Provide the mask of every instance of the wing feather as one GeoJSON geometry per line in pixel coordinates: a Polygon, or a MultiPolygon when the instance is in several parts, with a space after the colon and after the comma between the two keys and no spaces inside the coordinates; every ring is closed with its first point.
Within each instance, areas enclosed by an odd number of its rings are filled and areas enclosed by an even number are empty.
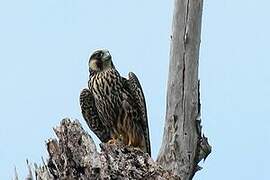
{"type": "Polygon", "coordinates": [[[97,111],[94,100],[94,98],[90,90],[85,88],[85,89],[82,90],[80,96],[80,101],[81,111],[83,116],[89,127],[96,135],[102,142],[107,142],[110,138],[110,133],[103,123],[101,122],[99,117],[97,111]]]}
{"type": "Polygon", "coordinates": [[[130,93],[131,93],[138,108],[140,116],[141,116],[140,121],[142,121],[138,123],[141,123],[143,130],[145,139],[146,147],[148,154],[151,155],[151,149],[149,133],[148,121],[147,114],[146,104],[144,94],[141,86],[139,81],[137,77],[134,73],[130,72],[128,75],[128,80],[127,80],[129,88],[130,93]]]}

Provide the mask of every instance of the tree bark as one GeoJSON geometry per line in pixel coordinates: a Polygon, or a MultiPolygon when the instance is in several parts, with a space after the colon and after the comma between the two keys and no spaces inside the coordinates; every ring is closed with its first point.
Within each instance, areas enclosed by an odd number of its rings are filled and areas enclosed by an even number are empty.
{"type": "Polygon", "coordinates": [[[68,119],[64,119],[61,123],[60,126],[54,129],[58,139],[52,139],[47,142],[47,148],[49,155],[49,159],[41,166],[35,165],[35,173],[36,177],[34,178],[31,171],[29,171],[28,180],[38,179],[39,180],[53,180],[57,179],[66,180],[72,180],[76,179],[81,180],[110,180],[147,179],[152,180],[157,179],[164,180],[168,179],[175,180],[180,180],[179,176],[175,175],[171,172],[166,170],[156,163],[154,161],[148,154],[139,149],[126,146],[119,144],[100,144],[101,152],[98,152],[93,140],[83,129],[78,121],[72,121],[68,119]]]}
{"type": "Polygon", "coordinates": [[[201,134],[200,115],[200,101],[198,73],[200,36],[201,32],[202,7],[203,1],[201,0],[175,0],[172,29],[169,73],[169,77],[167,87],[167,96],[166,115],[164,132],[162,145],[158,157],[157,162],[167,169],[172,171],[184,180],[192,179],[196,171],[201,168],[197,164],[211,152],[211,147],[208,143],[206,137],[201,134]]]}

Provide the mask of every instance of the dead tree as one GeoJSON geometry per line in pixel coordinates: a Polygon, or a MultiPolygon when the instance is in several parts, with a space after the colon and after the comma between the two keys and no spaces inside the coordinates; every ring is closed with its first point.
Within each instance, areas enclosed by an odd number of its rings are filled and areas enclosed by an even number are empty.
{"type": "MultiPolygon", "coordinates": [[[[166,170],[158,164],[146,153],[139,149],[126,146],[119,144],[100,144],[101,152],[98,152],[95,144],[89,134],[84,131],[78,121],[72,121],[69,119],[64,119],[58,127],[54,129],[58,139],[52,139],[47,142],[47,148],[49,155],[49,159],[41,166],[35,165],[35,179],[42,180],[50,180],[61,179],[68,180],[79,179],[84,180],[88,179],[93,180],[110,180],[115,179],[119,180],[136,179],[147,179],[151,180],[158,179],[165,179],[180,180],[179,176],[175,175],[170,171],[166,170]]],[[[31,170],[27,178],[30,180],[34,179],[31,170]]]]}
{"type": "Polygon", "coordinates": [[[203,0],[175,0],[172,29],[169,74],[169,76],[167,87],[167,95],[166,116],[164,132],[162,145],[158,157],[157,162],[167,169],[172,171],[184,180],[192,179],[196,171],[201,168],[197,164],[211,152],[211,146],[208,144],[207,139],[201,132],[200,105],[200,99],[198,73],[200,36],[201,30],[202,8],[203,0]]]}
{"type": "MultiPolygon", "coordinates": [[[[202,12],[202,0],[175,0],[175,5],[171,41],[170,63],[168,84],[167,91],[167,107],[163,141],[158,158],[156,162],[146,153],[138,149],[119,144],[115,145],[105,144],[100,144],[101,152],[98,152],[96,147],[90,135],[85,132],[78,121],[72,121],[68,119],[63,120],[60,125],[54,130],[58,138],[47,141],[47,148],[49,155],[48,159],[42,166],[35,165],[35,179],[43,180],[66,179],[153,179],[169,179],[190,180],[200,168],[198,164],[201,160],[206,158],[211,151],[211,147],[208,143],[206,138],[201,131],[199,82],[198,78],[199,50],[202,12]]],[[[30,169],[27,179],[34,179],[33,174],[30,169]]],[[[29,163],[28,168],[31,169],[29,163]]]]}

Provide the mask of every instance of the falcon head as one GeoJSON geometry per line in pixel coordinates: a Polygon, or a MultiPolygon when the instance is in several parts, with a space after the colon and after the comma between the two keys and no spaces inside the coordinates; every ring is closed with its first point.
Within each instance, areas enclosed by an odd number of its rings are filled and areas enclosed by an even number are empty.
{"type": "Polygon", "coordinates": [[[89,63],[89,68],[90,72],[92,71],[96,72],[100,72],[107,69],[112,68],[114,68],[113,61],[112,63],[112,58],[108,50],[106,49],[101,49],[93,52],[94,53],[90,56],[89,63]]]}

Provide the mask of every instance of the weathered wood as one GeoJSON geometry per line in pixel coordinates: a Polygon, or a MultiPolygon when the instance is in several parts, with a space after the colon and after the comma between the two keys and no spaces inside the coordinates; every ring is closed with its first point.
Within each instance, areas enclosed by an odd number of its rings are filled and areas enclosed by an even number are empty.
{"type": "Polygon", "coordinates": [[[56,179],[73,180],[73,179],[92,180],[104,179],[108,180],[115,179],[119,180],[138,179],[147,179],[151,180],[158,179],[163,180],[170,179],[181,180],[178,176],[174,175],[169,171],[165,170],[159,165],[146,153],[139,149],[126,146],[119,144],[115,145],[105,144],[101,144],[101,152],[98,152],[92,138],[83,129],[78,121],[73,121],[66,119],[62,121],[60,126],[54,129],[58,139],[52,139],[47,142],[47,148],[49,155],[49,159],[42,166],[36,167],[35,171],[37,180],[52,180],[56,179]]]}
{"type": "Polygon", "coordinates": [[[192,179],[196,171],[199,169],[198,162],[209,154],[211,150],[211,146],[207,143],[207,138],[201,135],[200,116],[199,87],[198,72],[199,52],[202,12],[203,0],[175,0],[173,19],[171,42],[170,62],[169,71],[169,77],[167,87],[167,93],[166,116],[164,132],[162,145],[158,157],[157,162],[167,169],[171,170],[178,175],[184,180],[192,179]]]}

